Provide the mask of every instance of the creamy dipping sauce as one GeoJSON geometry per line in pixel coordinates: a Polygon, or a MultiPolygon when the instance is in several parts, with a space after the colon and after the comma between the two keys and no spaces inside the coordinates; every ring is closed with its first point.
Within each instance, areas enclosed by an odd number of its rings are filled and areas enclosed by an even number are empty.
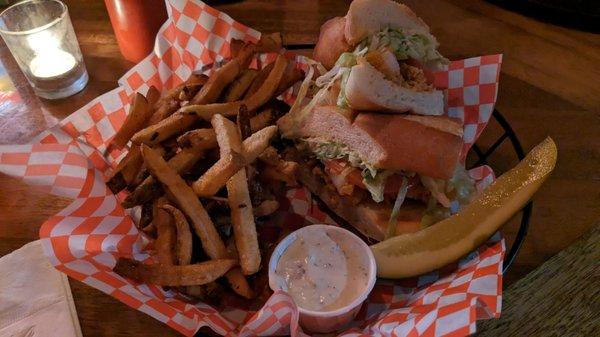
{"type": "Polygon", "coordinates": [[[367,256],[361,256],[358,244],[342,233],[335,231],[321,230],[298,232],[296,238],[287,248],[280,257],[275,270],[275,274],[283,279],[288,291],[299,307],[310,310],[319,311],[332,311],[348,305],[360,296],[365,290],[369,282],[369,260],[367,256]]]}

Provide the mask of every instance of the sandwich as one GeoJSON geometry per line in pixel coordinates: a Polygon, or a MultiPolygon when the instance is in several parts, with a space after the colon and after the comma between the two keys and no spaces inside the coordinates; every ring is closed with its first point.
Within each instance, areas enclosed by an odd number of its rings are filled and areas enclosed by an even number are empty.
{"type": "Polygon", "coordinates": [[[331,211],[372,239],[381,240],[400,234],[418,231],[455,213],[474,196],[475,186],[460,160],[463,143],[463,126],[462,121],[444,116],[444,92],[433,87],[431,72],[444,67],[447,61],[437,50],[437,42],[425,24],[407,7],[389,0],[356,0],[351,3],[347,16],[329,20],[323,25],[314,55],[316,61],[302,85],[296,101],[288,114],[279,119],[278,124],[283,137],[292,140],[294,145],[285,152],[288,159],[299,162],[297,180],[325,203],[331,211]],[[315,71],[322,74],[313,81],[315,71]]]}
{"type": "Polygon", "coordinates": [[[388,0],[356,0],[351,3],[346,16],[331,19],[322,26],[318,42],[314,51],[313,58],[330,70],[330,77],[338,75],[341,80],[338,105],[359,110],[368,110],[389,113],[400,113],[409,112],[422,115],[442,115],[444,111],[444,97],[442,92],[434,89],[431,83],[433,71],[442,69],[449,63],[437,50],[438,42],[430,32],[429,27],[407,6],[388,0]]]}

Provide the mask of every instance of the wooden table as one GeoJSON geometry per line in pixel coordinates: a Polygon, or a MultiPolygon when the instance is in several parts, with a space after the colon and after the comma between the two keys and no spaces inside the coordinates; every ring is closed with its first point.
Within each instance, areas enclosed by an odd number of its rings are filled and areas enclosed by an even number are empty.
{"type": "MultiPolygon", "coordinates": [[[[515,264],[505,278],[506,285],[512,283],[569,245],[600,218],[600,66],[600,36],[543,23],[505,10],[479,0],[435,0],[431,1],[406,1],[431,27],[441,44],[441,52],[452,59],[494,53],[504,53],[498,108],[512,125],[527,151],[549,134],[559,146],[559,161],[553,176],[536,196],[529,235],[515,264]]],[[[66,0],[90,76],[90,82],[84,91],[72,97],[56,101],[47,101],[35,97],[4,44],[0,44],[0,62],[13,81],[0,90],[13,95],[18,100],[0,102],[0,144],[25,143],[35,135],[71,113],[93,98],[115,87],[117,79],[133,65],[120,55],[102,0],[66,0]]],[[[216,6],[239,21],[264,32],[282,31],[287,44],[315,43],[320,25],[328,18],[346,13],[348,1],[243,1],[216,6]]],[[[44,220],[69,204],[68,200],[45,194],[15,179],[0,174],[0,257],[38,237],[38,228],[44,220]]],[[[91,336],[177,335],[174,331],[143,314],[127,307],[116,300],[78,282],[71,282],[73,292],[84,335],[91,336]]],[[[516,164],[516,157],[508,144],[503,144],[491,160],[491,164],[499,174],[516,164]]],[[[491,125],[479,142],[485,150],[500,135],[498,125],[491,125]]],[[[517,223],[511,220],[502,230],[510,243],[516,232],[517,223]]]]}

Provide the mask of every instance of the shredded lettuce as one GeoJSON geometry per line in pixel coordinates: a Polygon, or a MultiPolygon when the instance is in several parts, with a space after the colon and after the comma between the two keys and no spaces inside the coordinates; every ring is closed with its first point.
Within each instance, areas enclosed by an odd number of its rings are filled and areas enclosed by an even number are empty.
{"type": "Polygon", "coordinates": [[[369,50],[376,50],[386,48],[390,49],[395,55],[397,59],[404,60],[411,58],[418,60],[425,64],[445,65],[449,63],[448,59],[444,58],[437,50],[437,43],[431,34],[420,32],[414,32],[398,29],[384,29],[376,34],[369,36],[359,44],[359,47],[365,47],[369,50]]]}
{"type": "Polygon", "coordinates": [[[462,165],[458,165],[455,170],[453,175],[448,181],[446,187],[446,194],[450,195],[453,200],[457,200],[460,205],[464,205],[469,203],[472,199],[476,192],[475,184],[473,180],[468,174],[467,170],[462,165]]]}
{"type": "Polygon", "coordinates": [[[395,173],[394,171],[384,170],[377,172],[373,175],[369,170],[363,170],[363,179],[362,181],[366,188],[370,192],[372,199],[376,202],[382,202],[384,199],[384,193],[386,181],[388,177],[395,173]]]}
{"type": "Polygon", "coordinates": [[[397,221],[400,211],[400,209],[406,197],[408,190],[408,179],[405,177],[402,178],[402,183],[400,187],[395,201],[393,207],[388,224],[388,226],[386,230],[385,239],[391,238],[391,237],[395,236],[397,225],[397,221]]]}

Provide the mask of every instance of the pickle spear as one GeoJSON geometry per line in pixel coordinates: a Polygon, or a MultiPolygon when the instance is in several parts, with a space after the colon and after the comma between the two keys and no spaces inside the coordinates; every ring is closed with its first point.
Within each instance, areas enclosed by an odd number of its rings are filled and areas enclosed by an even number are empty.
{"type": "Polygon", "coordinates": [[[501,176],[469,204],[458,213],[429,227],[418,232],[396,236],[371,246],[377,263],[377,273],[380,278],[403,278],[415,276],[437,269],[457,260],[482,244],[519,210],[523,207],[553,171],[557,158],[557,148],[553,140],[548,137],[534,148],[519,164],[501,176]]]}

